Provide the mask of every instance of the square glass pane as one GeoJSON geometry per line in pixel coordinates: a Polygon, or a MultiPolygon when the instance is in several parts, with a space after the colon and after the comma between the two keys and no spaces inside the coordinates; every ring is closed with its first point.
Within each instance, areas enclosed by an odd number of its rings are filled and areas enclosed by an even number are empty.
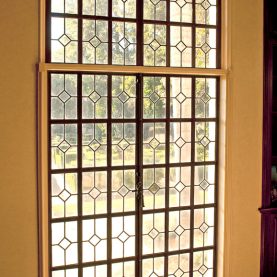
{"type": "Polygon", "coordinates": [[[136,151],[136,127],[135,123],[119,123],[117,124],[112,124],[112,164],[113,166],[120,165],[135,165],[136,151]]]}
{"type": "Polygon", "coordinates": [[[191,167],[172,167],[170,168],[169,179],[169,207],[187,206],[190,204],[191,176],[191,167]]]}
{"type": "Polygon", "coordinates": [[[165,163],[165,131],[166,127],[165,123],[144,123],[143,126],[143,163],[146,164],[160,164],[165,163]]]}
{"type": "Polygon", "coordinates": [[[204,165],[202,166],[196,166],[195,169],[195,174],[194,195],[194,202],[196,205],[201,204],[211,204],[215,202],[215,165],[204,165]]]}
{"type": "Polygon", "coordinates": [[[217,9],[216,4],[217,0],[195,0],[195,9],[196,23],[201,24],[212,25],[216,25],[217,21],[217,9]]]}
{"type": "Polygon", "coordinates": [[[112,15],[113,17],[130,18],[135,18],[136,16],[136,0],[112,0],[112,15]]]}
{"type": "Polygon", "coordinates": [[[217,111],[216,106],[216,92],[217,82],[215,78],[196,78],[195,83],[196,90],[195,93],[195,116],[198,118],[215,118],[216,116],[217,111]]]}
{"type": "Polygon", "coordinates": [[[194,241],[193,245],[195,248],[200,247],[212,246],[214,243],[214,218],[215,212],[214,208],[207,208],[203,209],[195,209],[194,214],[194,241]]]}
{"type": "MultiPolygon", "coordinates": [[[[97,265],[99,266],[85,267],[83,269],[83,277],[107,277],[107,265],[97,265]]],[[[74,277],[76,277],[75,275],[74,277]]]]}
{"type": "Polygon", "coordinates": [[[185,122],[174,122],[170,123],[170,163],[177,163],[190,162],[191,160],[191,123],[185,122]]]}
{"type": "Polygon", "coordinates": [[[192,65],[192,28],[190,27],[171,26],[170,29],[170,62],[171,66],[175,67],[191,67],[192,65]]]}
{"type": "Polygon", "coordinates": [[[78,189],[78,184],[77,173],[62,173],[58,174],[51,174],[51,202],[52,218],[57,218],[74,216],[78,216],[78,195],[77,197],[78,189]]]}
{"type": "Polygon", "coordinates": [[[143,117],[146,118],[165,118],[166,116],[166,78],[164,77],[144,77],[143,80],[143,117]]]}
{"type": "Polygon", "coordinates": [[[83,124],[82,129],[82,163],[83,167],[99,167],[107,165],[107,125],[104,123],[98,123],[96,124],[83,124]]]}
{"type": "Polygon", "coordinates": [[[107,16],[108,14],[108,0],[83,0],[83,14],[86,15],[107,16]]]}
{"type": "Polygon", "coordinates": [[[216,145],[215,141],[216,131],[216,123],[214,122],[196,122],[195,127],[195,160],[200,162],[207,161],[215,161],[216,145]]]}
{"type": "Polygon", "coordinates": [[[136,112],[136,77],[134,76],[112,76],[112,118],[119,119],[119,118],[130,119],[135,118],[136,112]]]}
{"type": "Polygon", "coordinates": [[[52,0],[51,3],[51,12],[54,13],[62,13],[73,14],[77,14],[78,12],[78,0],[52,0]]]}
{"type": "Polygon", "coordinates": [[[83,254],[82,259],[83,262],[90,262],[103,260],[107,259],[107,218],[96,218],[98,219],[82,220],[82,250],[83,254]]]}
{"type": "Polygon", "coordinates": [[[51,119],[77,119],[77,75],[73,74],[51,74],[51,119]]]}
{"type": "Polygon", "coordinates": [[[83,29],[82,44],[83,54],[82,58],[84,63],[95,64],[108,64],[108,22],[103,20],[91,20],[83,19],[83,29]]]}
{"type": "Polygon", "coordinates": [[[53,223],[51,225],[51,234],[52,256],[52,266],[60,266],[73,264],[77,263],[78,259],[77,235],[78,234],[77,221],[71,221],[67,222],[53,223]]]}
{"type": "Polygon", "coordinates": [[[184,210],[182,211],[177,211],[169,212],[169,240],[168,245],[169,251],[175,251],[179,250],[188,249],[190,246],[190,210],[184,210]]]}
{"type": "Polygon", "coordinates": [[[216,43],[217,37],[216,33],[216,29],[200,28],[196,28],[196,49],[195,66],[199,68],[216,68],[217,64],[217,58],[216,43]]]}
{"type": "Polygon", "coordinates": [[[136,221],[135,216],[124,216],[120,217],[113,217],[112,220],[112,258],[124,258],[126,257],[135,256],[135,237],[136,221]]]}
{"type": "Polygon", "coordinates": [[[144,214],[143,217],[143,254],[146,254],[159,253],[164,251],[165,243],[165,217],[164,213],[157,213],[153,214],[144,214]]]}
{"type": "Polygon", "coordinates": [[[136,65],[136,23],[122,22],[115,22],[115,20],[112,24],[112,63],[118,65],[136,65]]]}
{"type": "Polygon", "coordinates": [[[107,118],[107,79],[108,79],[106,75],[91,75],[83,74],[82,77],[82,119],[102,119],[107,118]]]}
{"type": "Polygon", "coordinates": [[[112,212],[120,212],[135,211],[136,200],[136,196],[134,191],[135,189],[135,183],[136,179],[135,170],[113,170],[112,173],[112,212]]]}
{"type": "Polygon", "coordinates": [[[144,19],[146,20],[165,21],[166,19],[166,12],[167,8],[166,3],[168,1],[164,0],[144,0],[143,6],[144,8],[144,19]]]}
{"type": "Polygon", "coordinates": [[[83,205],[82,212],[83,210],[83,215],[106,214],[107,210],[107,171],[94,171],[92,172],[84,172],[82,175],[82,193],[83,205]]]}
{"type": "Polygon", "coordinates": [[[165,206],[165,168],[151,168],[149,169],[144,169],[143,172],[143,187],[144,205],[145,205],[144,209],[155,209],[164,208],[165,206]]]}
{"type": "Polygon", "coordinates": [[[52,17],[51,20],[51,62],[64,63],[78,63],[78,20],[73,18],[66,18],[52,17]]]}
{"type": "Polygon", "coordinates": [[[52,124],[51,127],[51,159],[52,169],[75,168],[77,167],[77,124],[52,124]]]}
{"type": "Polygon", "coordinates": [[[193,11],[192,4],[192,0],[170,0],[170,21],[175,22],[181,22],[188,23],[192,23],[192,9],[193,11]]]}
{"type": "Polygon", "coordinates": [[[150,24],[144,24],[144,65],[147,66],[165,66],[166,64],[166,25],[150,24]]]}
{"type": "Polygon", "coordinates": [[[214,256],[214,250],[207,250],[203,251],[197,251],[193,253],[193,276],[205,277],[209,276],[213,276],[213,272],[214,256]]]}
{"type": "Polygon", "coordinates": [[[170,80],[170,117],[173,118],[191,118],[192,102],[192,78],[175,77],[171,77],[170,80]]]}
{"type": "Polygon", "coordinates": [[[168,257],[168,276],[172,277],[174,276],[189,277],[189,266],[190,254],[186,253],[187,254],[173,255],[168,257]]]}
{"type": "Polygon", "coordinates": [[[164,257],[158,257],[156,258],[144,259],[142,263],[142,265],[143,277],[149,276],[153,277],[160,276],[164,276],[164,257]]]}
{"type": "Polygon", "coordinates": [[[113,263],[112,266],[112,277],[116,277],[120,276],[131,277],[135,276],[135,261],[127,261],[129,262],[113,263]]]}

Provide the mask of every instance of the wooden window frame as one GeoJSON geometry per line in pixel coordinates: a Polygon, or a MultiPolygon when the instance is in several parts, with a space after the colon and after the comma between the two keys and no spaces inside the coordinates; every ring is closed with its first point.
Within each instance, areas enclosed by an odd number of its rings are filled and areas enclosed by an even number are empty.
{"type": "Polygon", "coordinates": [[[101,72],[118,73],[147,74],[177,75],[200,76],[211,76],[220,78],[220,110],[219,114],[220,121],[219,126],[220,130],[219,137],[219,169],[218,183],[219,185],[217,210],[219,210],[217,220],[218,228],[216,240],[217,240],[217,252],[221,254],[217,256],[217,276],[223,276],[224,268],[224,261],[227,255],[229,242],[224,239],[225,197],[225,169],[224,171],[225,163],[226,120],[226,100],[229,89],[230,59],[231,55],[230,47],[231,41],[230,36],[229,23],[230,17],[229,0],[222,0],[221,5],[221,47],[220,56],[221,64],[219,68],[191,68],[169,67],[128,66],[108,65],[76,64],[46,63],[45,39],[46,29],[46,0],[40,0],[40,49],[39,62],[37,67],[38,77],[37,118],[37,149],[38,203],[38,231],[39,236],[38,241],[39,247],[38,251],[39,257],[39,277],[49,277],[49,231],[48,227],[49,223],[48,188],[48,88],[48,73],[53,71],[74,72],[101,72]]]}

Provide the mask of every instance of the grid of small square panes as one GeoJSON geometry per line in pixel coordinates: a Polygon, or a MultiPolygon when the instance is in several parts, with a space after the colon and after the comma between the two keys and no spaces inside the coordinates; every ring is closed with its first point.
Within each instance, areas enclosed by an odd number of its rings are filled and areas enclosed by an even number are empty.
{"type": "Polygon", "coordinates": [[[202,277],[215,276],[215,247],[217,168],[218,99],[218,78],[206,77],[143,75],[49,72],[49,130],[50,230],[50,269],[52,277],[104,277],[197,276],[202,277]],[[136,185],[139,180],[143,186],[144,206],[137,202],[136,185]]]}
{"type": "Polygon", "coordinates": [[[220,64],[220,42],[220,23],[219,0],[53,0],[49,1],[47,7],[47,62],[58,63],[68,63],[153,66],[212,68],[218,68],[220,64]]]}

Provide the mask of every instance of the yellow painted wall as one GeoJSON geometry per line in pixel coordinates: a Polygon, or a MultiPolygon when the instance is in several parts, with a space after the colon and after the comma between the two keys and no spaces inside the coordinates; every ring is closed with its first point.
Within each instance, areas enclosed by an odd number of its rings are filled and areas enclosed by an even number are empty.
{"type": "MultiPolygon", "coordinates": [[[[36,161],[36,130],[35,119],[36,115],[35,106],[36,97],[35,84],[35,64],[38,59],[38,0],[10,1],[1,0],[0,5],[0,66],[0,124],[1,128],[0,141],[0,277],[30,277],[37,276],[37,250],[36,161]]],[[[231,76],[230,89],[228,93],[227,136],[226,223],[226,246],[225,250],[226,256],[225,271],[224,277],[254,277],[259,275],[260,217],[256,209],[260,206],[261,186],[261,151],[262,129],[262,0],[231,0],[232,71],[231,76]]]]}
{"type": "Polygon", "coordinates": [[[38,57],[38,0],[11,1],[1,0],[0,5],[0,124],[1,128],[0,135],[0,277],[37,277],[37,235],[36,168],[36,82],[35,67],[38,57]]]}
{"type": "Polygon", "coordinates": [[[228,93],[227,126],[227,158],[226,201],[226,260],[225,277],[254,277],[259,276],[260,226],[260,216],[257,209],[261,204],[261,193],[262,123],[263,63],[263,0],[231,0],[231,70],[230,89],[228,93]]]}

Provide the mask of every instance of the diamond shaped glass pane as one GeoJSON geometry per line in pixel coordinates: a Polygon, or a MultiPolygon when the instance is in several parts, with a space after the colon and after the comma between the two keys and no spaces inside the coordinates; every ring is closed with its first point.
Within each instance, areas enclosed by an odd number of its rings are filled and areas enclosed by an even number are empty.
{"type": "Polygon", "coordinates": [[[70,43],[71,39],[70,41],[70,38],[65,34],[59,38],[59,42],[64,46],[65,46],[70,43]]]}
{"type": "Polygon", "coordinates": [[[101,97],[95,90],[89,97],[95,104],[101,97]]]}
{"type": "Polygon", "coordinates": [[[58,244],[65,250],[69,247],[71,243],[70,242],[67,238],[65,238],[58,244]]]}
{"type": "Polygon", "coordinates": [[[198,228],[204,233],[208,230],[209,227],[205,222],[198,228]]]}
{"type": "Polygon", "coordinates": [[[70,99],[70,95],[65,91],[63,91],[59,96],[60,100],[65,103],[66,102],[70,99]]]}
{"type": "Polygon", "coordinates": [[[154,239],[158,236],[159,232],[154,228],[149,232],[149,236],[153,239],[154,239]]]}
{"type": "Polygon", "coordinates": [[[70,147],[70,144],[64,140],[59,146],[59,149],[65,153],[70,147]]]}
{"type": "Polygon", "coordinates": [[[60,198],[64,201],[65,201],[69,198],[71,194],[66,190],[63,190],[59,195],[60,198]]]}
{"type": "Polygon", "coordinates": [[[149,191],[150,191],[154,194],[158,192],[160,189],[160,187],[155,183],[153,184],[149,187],[149,191]]]}

